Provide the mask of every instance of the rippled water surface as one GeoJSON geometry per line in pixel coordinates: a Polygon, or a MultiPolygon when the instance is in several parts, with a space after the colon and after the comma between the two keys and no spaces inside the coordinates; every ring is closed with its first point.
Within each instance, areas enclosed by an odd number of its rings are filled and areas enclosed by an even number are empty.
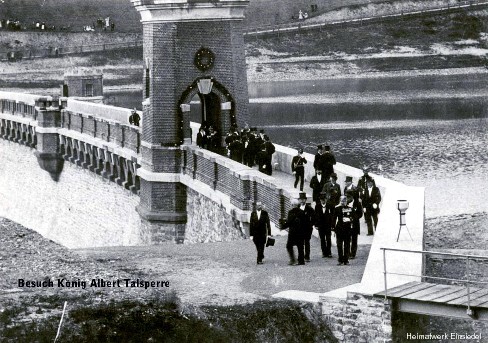
{"type": "Polygon", "coordinates": [[[267,126],[266,130],[276,143],[291,146],[302,146],[309,152],[314,153],[317,144],[326,142],[331,145],[338,160],[343,163],[356,167],[369,166],[373,172],[411,185],[426,187],[426,216],[432,216],[487,211],[486,198],[488,191],[488,119],[484,118],[454,120],[413,120],[367,121],[351,123],[337,122],[322,124],[313,124],[281,126],[267,126]]]}
{"type": "Polygon", "coordinates": [[[302,147],[310,153],[315,153],[317,144],[325,143],[330,144],[340,162],[356,167],[369,166],[373,172],[407,184],[426,188],[426,215],[430,217],[455,214],[488,211],[487,198],[488,188],[488,76],[484,74],[474,75],[428,75],[407,77],[344,79],[312,81],[292,81],[269,84],[252,84],[250,88],[252,121],[255,126],[263,126],[274,141],[285,146],[302,147]]]}

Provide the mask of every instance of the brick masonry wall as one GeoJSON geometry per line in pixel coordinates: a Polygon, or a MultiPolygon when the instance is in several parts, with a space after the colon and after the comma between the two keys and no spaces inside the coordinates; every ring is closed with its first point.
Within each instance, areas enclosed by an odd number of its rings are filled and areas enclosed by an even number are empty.
{"type": "MultiPolygon", "coordinates": [[[[143,140],[154,143],[161,143],[168,146],[179,144],[177,133],[180,123],[176,121],[178,109],[177,103],[189,86],[199,77],[208,76],[213,77],[229,91],[229,96],[235,100],[237,121],[241,127],[248,119],[248,108],[247,78],[245,64],[245,54],[241,23],[236,21],[213,21],[211,22],[195,22],[174,24],[170,23],[144,24],[144,60],[150,65],[150,91],[151,105],[146,108],[150,112],[144,114],[145,122],[143,130],[143,140]],[[202,73],[194,64],[194,58],[196,53],[202,46],[211,49],[216,56],[214,67],[202,73]]],[[[230,118],[222,118],[223,127],[219,129],[223,135],[230,126],[230,118]]],[[[224,117],[226,111],[222,111],[224,117]]]]}
{"type": "Polygon", "coordinates": [[[357,293],[348,292],[347,299],[339,299],[326,297],[321,298],[323,319],[339,342],[350,343],[380,343],[392,342],[392,331],[390,303],[385,304],[383,299],[357,293]]]}
{"type": "Polygon", "coordinates": [[[185,234],[185,243],[209,242],[226,241],[232,241],[245,238],[244,232],[238,221],[232,218],[232,216],[226,213],[225,208],[202,195],[194,190],[188,189],[188,194],[187,209],[188,217],[187,228],[185,234]]]}

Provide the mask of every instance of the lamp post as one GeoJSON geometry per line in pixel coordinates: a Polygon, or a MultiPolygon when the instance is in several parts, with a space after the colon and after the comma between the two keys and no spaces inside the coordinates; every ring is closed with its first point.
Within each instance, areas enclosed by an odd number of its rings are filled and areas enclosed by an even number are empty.
{"type": "Polygon", "coordinates": [[[203,110],[203,120],[206,121],[207,119],[207,112],[206,108],[205,95],[208,95],[212,91],[213,83],[211,79],[209,79],[203,78],[199,80],[197,84],[200,94],[202,94],[203,104],[202,102],[203,110]]]}
{"type": "Polygon", "coordinates": [[[397,243],[399,240],[399,238],[402,227],[405,227],[411,239],[413,240],[411,235],[406,224],[406,219],[405,217],[406,211],[409,207],[409,202],[406,200],[397,200],[397,208],[399,212],[400,218],[400,223],[399,230],[397,238],[397,243]]]}

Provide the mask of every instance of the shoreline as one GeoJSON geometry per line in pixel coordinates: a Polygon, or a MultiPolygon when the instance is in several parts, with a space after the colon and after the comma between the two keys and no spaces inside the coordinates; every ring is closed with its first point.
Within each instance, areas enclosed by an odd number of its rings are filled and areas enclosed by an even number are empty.
{"type": "MultiPolygon", "coordinates": [[[[254,76],[257,72],[248,67],[247,73],[249,87],[271,83],[275,83],[295,81],[312,81],[342,80],[377,79],[383,79],[399,77],[413,77],[432,76],[473,75],[488,74],[488,68],[482,67],[447,68],[435,69],[410,70],[384,71],[368,71],[343,73],[331,72],[324,70],[319,72],[298,68],[295,70],[259,72],[259,80],[254,76]]],[[[59,87],[54,88],[30,87],[0,87],[0,90],[21,92],[37,94],[42,92],[46,93],[59,93],[59,87]]],[[[132,82],[122,85],[112,85],[104,86],[104,92],[110,93],[113,92],[142,90],[142,85],[132,82]]],[[[279,97],[263,98],[256,97],[251,99],[251,102],[259,102],[255,99],[276,99],[279,97]]],[[[471,97],[484,96],[484,94],[464,94],[471,97]]],[[[439,95],[440,99],[448,96],[444,93],[439,95]]],[[[0,73],[0,75],[6,74],[11,75],[16,73],[7,72],[9,73],[0,73]]],[[[43,70],[37,69],[29,72],[40,72],[43,70]]],[[[103,80],[106,82],[113,79],[108,77],[103,80]]],[[[26,74],[27,72],[19,70],[19,74],[26,74]]],[[[420,97],[427,97],[423,92],[420,97]]],[[[60,79],[60,86],[63,81],[60,79]]],[[[0,61],[0,70],[2,65],[0,61]]],[[[290,98],[294,96],[287,96],[290,98]]]]}

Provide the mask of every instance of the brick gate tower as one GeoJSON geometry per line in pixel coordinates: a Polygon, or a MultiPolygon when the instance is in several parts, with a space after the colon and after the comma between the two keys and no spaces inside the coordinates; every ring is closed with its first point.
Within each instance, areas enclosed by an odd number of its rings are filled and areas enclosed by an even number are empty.
{"type": "Polygon", "coordinates": [[[179,180],[182,151],[180,146],[191,142],[190,118],[190,102],[194,96],[199,96],[202,106],[202,120],[216,129],[222,139],[232,125],[244,126],[248,116],[248,97],[242,22],[249,0],[130,0],[140,13],[143,26],[144,54],[144,108],[142,124],[141,146],[142,162],[138,173],[141,179],[140,200],[138,211],[141,216],[148,243],[171,239],[180,239],[185,234],[187,189],[179,180]]]}

